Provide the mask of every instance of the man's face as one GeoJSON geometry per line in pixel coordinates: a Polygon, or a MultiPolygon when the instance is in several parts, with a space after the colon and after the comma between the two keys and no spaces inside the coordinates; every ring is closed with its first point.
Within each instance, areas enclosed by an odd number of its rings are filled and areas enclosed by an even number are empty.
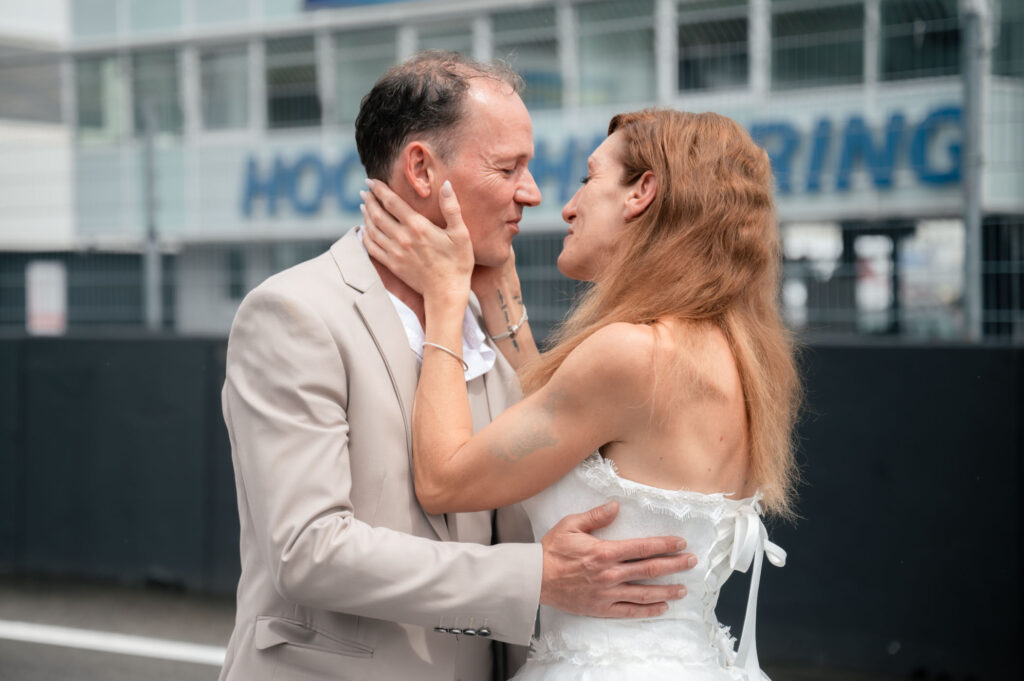
{"type": "Polygon", "coordinates": [[[542,196],[527,166],[533,155],[532,125],[526,108],[519,96],[507,85],[485,78],[474,78],[465,98],[466,116],[455,132],[455,150],[447,164],[448,177],[459,201],[464,219],[471,237],[477,265],[500,266],[509,256],[512,239],[518,232],[524,206],[537,206],[542,196]]]}

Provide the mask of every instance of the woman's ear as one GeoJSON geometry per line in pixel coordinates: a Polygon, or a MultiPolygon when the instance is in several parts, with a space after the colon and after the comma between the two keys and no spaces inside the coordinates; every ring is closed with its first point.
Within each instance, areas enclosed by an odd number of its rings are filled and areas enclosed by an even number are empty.
{"type": "Polygon", "coordinates": [[[627,222],[641,216],[657,195],[658,187],[657,180],[652,171],[645,171],[643,175],[633,184],[627,196],[624,211],[624,217],[627,222]]]}
{"type": "Polygon", "coordinates": [[[434,183],[436,172],[436,157],[432,148],[427,144],[421,141],[413,141],[406,145],[400,153],[399,159],[401,174],[415,194],[421,198],[429,198],[436,190],[434,183]]]}

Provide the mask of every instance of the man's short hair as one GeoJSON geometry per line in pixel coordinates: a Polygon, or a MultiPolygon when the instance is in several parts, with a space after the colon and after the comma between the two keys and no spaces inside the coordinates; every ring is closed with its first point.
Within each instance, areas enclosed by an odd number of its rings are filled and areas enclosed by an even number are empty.
{"type": "Polygon", "coordinates": [[[363,98],[355,124],[357,149],[368,176],[374,179],[387,180],[399,151],[411,140],[418,138],[431,140],[444,162],[449,160],[456,138],[453,132],[464,116],[464,100],[472,78],[487,78],[506,84],[516,93],[522,90],[523,80],[507,64],[496,62],[487,64],[475,61],[457,52],[431,51],[421,52],[386,72],[363,98]]]}

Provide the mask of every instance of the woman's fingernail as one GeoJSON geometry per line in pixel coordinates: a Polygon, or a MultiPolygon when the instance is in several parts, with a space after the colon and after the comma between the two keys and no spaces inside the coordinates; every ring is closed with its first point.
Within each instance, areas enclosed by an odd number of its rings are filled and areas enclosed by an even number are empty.
{"type": "Polygon", "coordinates": [[[453,191],[451,186],[450,181],[446,180],[442,185],[441,192],[442,196],[449,197],[453,195],[453,191]]]}
{"type": "Polygon", "coordinates": [[[365,204],[360,203],[359,208],[360,212],[364,215],[366,215],[366,211],[365,204]]]}
{"type": "Polygon", "coordinates": [[[367,198],[368,193],[364,190],[360,190],[359,193],[360,198],[365,202],[367,198]]]}
{"type": "Polygon", "coordinates": [[[697,557],[692,555],[688,558],[687,563],[690,568],[695,567],[697,563],[697,557]]]}
{"type": "Polygon", "coordinates": [[[374,185],[374,180],[368,178],[365,180],[365,184],[372,189],[374,185]]]}

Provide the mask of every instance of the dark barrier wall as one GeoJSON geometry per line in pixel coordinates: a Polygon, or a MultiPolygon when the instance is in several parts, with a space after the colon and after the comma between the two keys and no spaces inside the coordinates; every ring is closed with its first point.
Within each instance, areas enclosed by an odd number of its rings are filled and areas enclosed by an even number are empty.
{"type": "MultiPolygon", "coordinates": [[[[1019,418],[1024,404],[1023,347],[827,346],[809,348],[802,359],[808,407],[799,431],[803,475],[797,524],[772,526],[772,538],[789,552],[786,568],[765,567],[760,591],[758,638],[762,661],[769,665],[808,664],[916,678],[1004,679],[1018,670],[1022,612],[1022,434],[1019,418]]],[[[0,340],[0,570],[20,573],[73,575],[135,583],[169,583],[207,592],[232,593],[238,573],[238,526],[229,448],[220,414],[219,391],[223,376],[224,341],[207,339],[127,340],[0,340]]],[[[719,615],[738,632],[748,585],[747,575],[736,575],[724,591],[719,615]]]]}
{"type": "Polygon", "coordinates": [[[175,584],[206,591],[233,592],[238,573],[238,523],[229,446],[218,406],[226,342],[205,340],[51,340],[0,341],[0,463],[3,467],[0,569],[38,574],[63,574],[125,581],[175,584]]]}
{"type": "Polygon", "coordinates": [[[803,362],[808,408],[800,429],[800,458],[804,468],[797,525],[772,527],[772,538],[790,552],[786,568],[765,567],[759,602],[761,648],[774,659],[813,660],[902,675],[917,671],[916,678],[1003,679],[1018,675],[1021,634],[1022,460],[1024,445],[1020,423],[1024,403],[1023,348],[862,347],[836,346],[810,348],[803,362]]]}

